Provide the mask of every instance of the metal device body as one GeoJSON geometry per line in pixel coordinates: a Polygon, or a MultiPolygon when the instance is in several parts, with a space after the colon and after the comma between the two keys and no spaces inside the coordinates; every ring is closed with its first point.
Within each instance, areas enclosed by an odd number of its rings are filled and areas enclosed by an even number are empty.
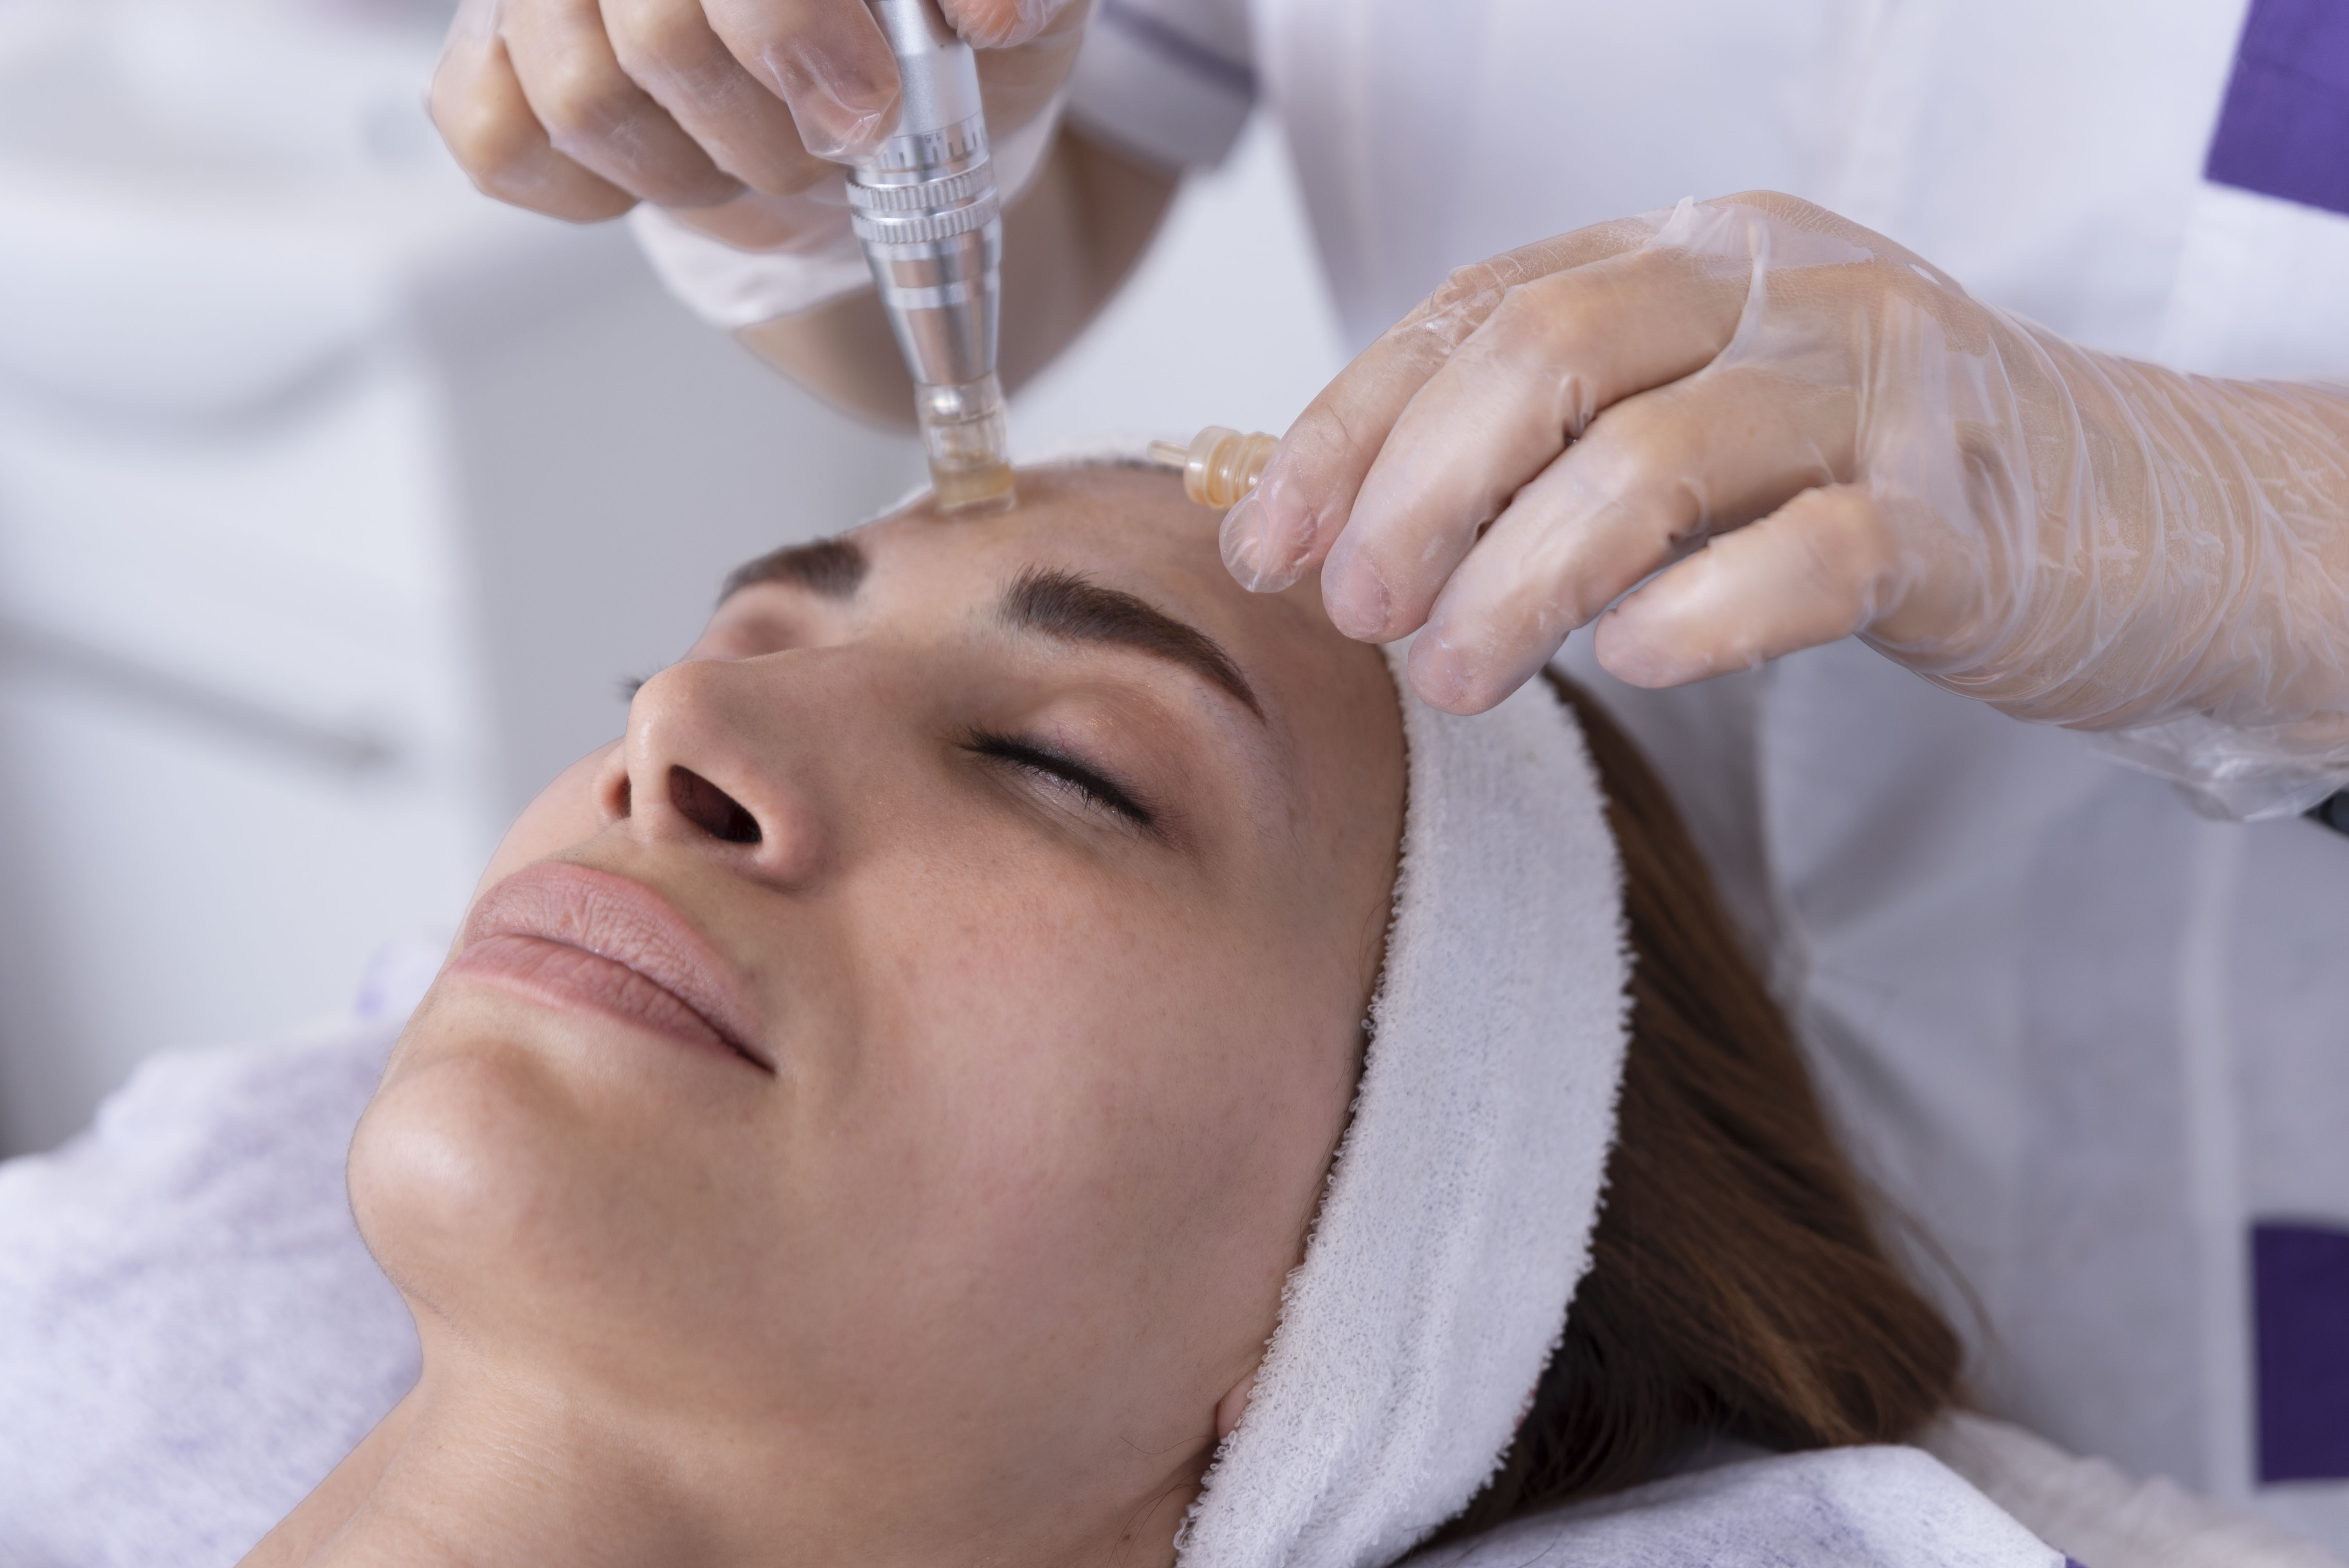
{"type": "Polygon", "coordinates": [[[900,117],[890,137],[852,167],[848,191],[855,229],[916,389],[916,413],[941,508],[1009,503],[1011,481],[997,360],[1002,226],[974,53],[947,25],[935,0],[866,0],[896,58],[902,82],[900,117]]]}

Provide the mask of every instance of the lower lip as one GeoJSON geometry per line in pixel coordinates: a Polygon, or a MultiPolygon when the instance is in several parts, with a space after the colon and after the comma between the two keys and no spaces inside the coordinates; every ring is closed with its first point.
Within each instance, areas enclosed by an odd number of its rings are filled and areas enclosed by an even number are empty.
{"type": "Polygon", "coordinates": [[[536,937],[509,934],[486,938],[467,948],[449,967],[449,973],[484,979],[534,1001],[564,1010],[601,1015],[695,1048],[739,1061],[745,1060],[700,1016],[672,993],[624,965],[575,947],[536,937]]]}

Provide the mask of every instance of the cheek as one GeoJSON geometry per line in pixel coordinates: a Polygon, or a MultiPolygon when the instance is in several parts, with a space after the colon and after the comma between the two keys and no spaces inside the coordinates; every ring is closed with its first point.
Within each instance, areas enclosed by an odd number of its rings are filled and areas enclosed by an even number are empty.
{"type": "Polygon", "coordinates": [[[1039,1346],[1061,1370],[1092,1360],[1104,1388],[1191,1379],[1211,1405],[1269,1333],[1281,1280],[1294,1263],[1352,1090],[1356,1029],[1350,999],[1297,976],[1274,939],[1200,909],[1071,896],[1066,887],[974,924],[962,944],[916,957],[885,991],[895,998],[883,1030],[905,1056],[890,1091],[910,1137],[903,1154],[930,1174],[917,1185],[936,1201],[903,1220],[942,1278],[961,1277],[996,1321],[1001,1342],[1039,1346]]]}

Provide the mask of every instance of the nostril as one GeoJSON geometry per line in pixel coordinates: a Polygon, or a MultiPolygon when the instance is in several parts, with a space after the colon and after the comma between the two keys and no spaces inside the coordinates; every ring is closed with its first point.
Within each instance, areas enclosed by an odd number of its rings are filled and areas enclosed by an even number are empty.
{"type": "Polygon", "coordinates": [[[696,773],[680,766],[669,769],[669,793],[672,805],[683,815],[714,838],[731,843],[757,844],[761,839],[761,830],[755,817],[725,791],[696,773]]]}

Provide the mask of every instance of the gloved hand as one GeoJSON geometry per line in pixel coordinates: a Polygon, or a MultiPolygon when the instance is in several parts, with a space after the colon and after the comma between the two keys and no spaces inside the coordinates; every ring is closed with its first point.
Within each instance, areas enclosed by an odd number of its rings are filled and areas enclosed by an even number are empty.
{"type": "Polygon", "coordinates": [[[1599,662],[1634,685],[1679,685],[1853,634],[1925,676],[2023,718],[2106,732],[2108,748],[2191,786],[2209,808],[2240,816],[2298,809],[2349,782],[2349,388],[2195,377],[2085,349],[1970,298],[1953,279],[1878,235],[1795,199],[1764,192],[1589,228],[1464,269],[1338,377],[1289,431],[1254,494],[1226,518],[1225,559],[1244,585],[1278,589],[1319,562],[1327,607],[1350,635],[1383,642],[1418,630],[1409,670],[1421,696],[1455,713],[1484,711],[1522,683],[1594,617],[1599,662]]]}
{"type": "MultiPolygon", "coordinates": [[[[845,232],[847,214],[838,165],[882,140],[894,122],[899,79],[881,31],[860,0],[461,0],[431,89],[430,113],[458,161],[483,191],[517,205],[580,222],[616,217],[641,200],[671,209],[692,226],[742,249],[806,248],[845,232]]],[[[1089,8],[1084,0],[940,0],[947,20],[977,46],[990,127],[999,136],[1024,123],[1049,103],[1073,60],[1089,8]]]]}

